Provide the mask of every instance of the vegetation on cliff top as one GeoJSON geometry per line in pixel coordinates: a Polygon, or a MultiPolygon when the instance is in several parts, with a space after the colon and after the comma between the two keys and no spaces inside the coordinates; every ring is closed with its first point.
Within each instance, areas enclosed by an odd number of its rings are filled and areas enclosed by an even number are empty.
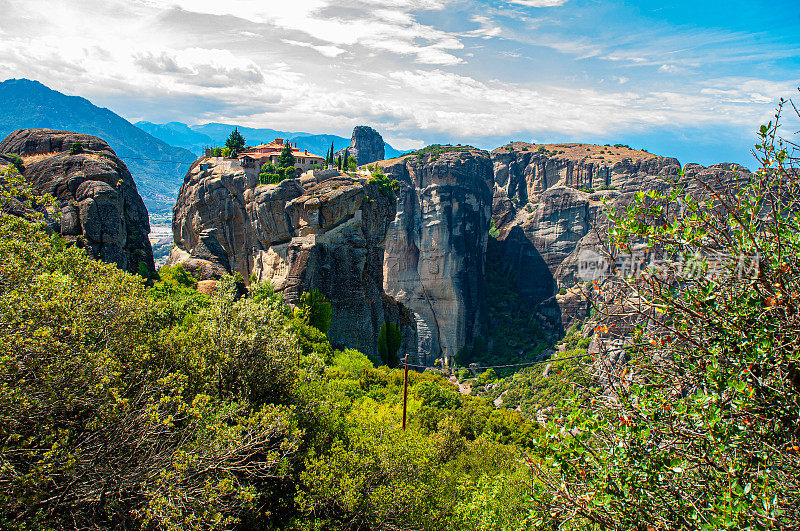
{"type": "Polygon", "coordinates": [[[443,153],[458,152],[468,152],[475,151],[478,149],[471,146],[432,144],[418,150],[408,153],[407,156],[415,156],[420,163],[424,162],[426,155],[430,162],[436,161],[443,153]]]}

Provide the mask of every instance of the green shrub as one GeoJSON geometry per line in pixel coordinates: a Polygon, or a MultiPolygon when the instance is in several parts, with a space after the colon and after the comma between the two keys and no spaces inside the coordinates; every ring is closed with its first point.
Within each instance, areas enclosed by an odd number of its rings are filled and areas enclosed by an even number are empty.
{"type": "Polygon", "coordinates": [[[70,155],[75,155],[79,154],[83,152],[83,147],[81,143],[77,142],[76,142],[71,145],[69,152],[70,155]]]}
{"type": "Polygon", "coordinates": [[[439,409],[446,409],[451,410],[460,407],[461,403],[459,399],[459,394],[455,386],[447,383],[441,383],[428,380],[424,380],[413,386],[412,392],[414,396],[422,400],[423,405],[439,409]]]}
{"type": "Polygon", "coordinates": [[[798,466],[800,422],[800,346],[797,341],[797,295],[800,291],[800,175],[788,150],[791,144],[778,137],[780,109],[773,120],[761,127],[756,148],[760,168],[745,180],[696,181],[661,192],[638,192],[626,210],[609,209],[608,250],[630,255],[630,248],[641,243],[680,263],[693,256],[691,267],[648,268],[635,277],[608,276],[601,286],[604,299],[597,302],[597,331],[612,335],[620,322],[635,325],[627,336],[626,363],[607,367],[603,373],[615,390],[611,402],[600,386],[575,389],[575,398],[564,404],[565,414],[548,425],[548,435],[541,438],[545,467],[535,469],[536,478],[546,484],[569,485],[569,495],[556,488],[540,497],[542,525],[580,529],[605,521],[620,529],[634,529],[646,522],[655,529],[792,529],[800,523],[800,476],[798,466]],[[580,499],[592,499],[592,508],[571,513],[580,499]],[[577,518],[564,527],[563,514],[576,514],[577,518]]]}
{"type": "Polygon", "coordinates": [[[174,266],[162,266],[158,272],[159,279],[162,281],[168,282],[172,281],[179,285],[192,288],[196,288],[197,284],[197,280],[188,272],[184,268],[182,264],[177,264],[174,266]]]}
{"type": "Polygon", "coordinates": [[[398,366],[400,361],[397,353],[401,345],[402,339],[402,335],[400,329],[395,323],[389,322],[384,322],[380,329],[378,339],[378,349],[380,358],[383,363],[393,368],[398,366]]]}
{"type": "Polygon", "coordinates": [[[151,277],[151,273],[150,270],[145,262],[139,261],[137,269],[138,269],[138,275],[148,281],[151,277]]]}
{"type": "Polygon", "coordinates": [[[400,188],[399,182],[393,179],[389,179],[384,173],[372,173],[369,184],[377,186],[381,194],[392,199],[394,199],[400,188]]]}
{"type": "Polygon", "coordinates": [[[353,378],[357,379],[361,377],[365,370],[373,368],[373,363],[368,357],[357,350],[353,349],[347,349],[344,351],[336,351],[334,354],[332,367],[341,372],[349,375],[353,378]]]}
{"type": "Polygon", "coordinates": [[[282,295],[276,292],[271,282],[267,280],[259,283],[255,283],[255,279],[251,279],[251,283],[249,289],[249,296],[256,302],[260,302],[270,300],[282,302],[283,300],[282,295]]]}
{"type": "Polygon", "coordinates": [[[70,246],[29,221],[4,215],[0,220],[0,250],[4,257],[0,289],[0,412],[4,432],[3,469],[0,478],[0,506],[4,522],[19,524],[43,523],[42,528],[222,528],[251,513],[263,482],[287,475],[285,471],[298,446],[297,418],[285,404],[293,398],[295,345],[281,325],[281,315],[223,293],[201,309],[188,327],[175,320],[161,298],[149,296],[141,280],[110,265],[89,259],[84,250],[70,246]],[[115,486],[98,491],[99,485],[115,486]]]}
{"type": "Polygon", "coordinates": [[[494,239],[498,239],[500,235],[499,229],[495,226],[494,218],[490,218],[490,222],[489,229],[488,233],[490,237],[494,239]]]}
{"type": "Polygon", "coordinates": [[[277,184],[284,180],[279,174],[275,173],[269,174],[271,173],[263,173],[259,174],[259,184],[277,184]]]}
{"type": "Polygon", "coordinates": [[[5,153],[4,155],[10,160],[15,167],[18,172],[21,173],[24,171],[24,162],[21,156],[17,154],[13,153],[5,153]]]}
{"type": "Polygon", "coordinates": [[[323,293],[316,289],[311,291],[303,293],[300,298],[298,307],[295,311],[295,316],[301,319],[308,324],[316,328],[325,335],[330,327],[332,318],[332,307],[330,303],[323,293]]]}
{"type": "Polygon", "coordinates": [[[326,363],[330,363],[333,358],[334,351],[326,335],[317,328],[308,324],[305,320],[297,317],[292,317],[288,323],[288,328],[297,339],[297,343],[302,353],[307,356],[315,354],[322,358],[326,363]]]}
{"type": "Polygon", "coordinates": [[[478,384],[483,385],[493,382],[497,380],[497,376],[494,369],[490,368],[478,375],[477,380],[478,384]]]}

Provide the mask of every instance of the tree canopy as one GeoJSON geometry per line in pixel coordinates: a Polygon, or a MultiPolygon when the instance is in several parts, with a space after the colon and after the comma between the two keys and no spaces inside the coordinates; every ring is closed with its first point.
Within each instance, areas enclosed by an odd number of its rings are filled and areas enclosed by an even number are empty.
{"type": "Polygon", "coordinates": [[[278,168],[284,168],[293,167],[296,161],[292,151],[291,143],[286,142],[283,147],[278,160],[278,168]]]}
{"type": "Polygon", "coordinates": [[[235,158],[245,147],[246,143],[244,138],[236,127],[230,134],[227,140],[225,145],[229,150],[228,157],[235,158]]]}

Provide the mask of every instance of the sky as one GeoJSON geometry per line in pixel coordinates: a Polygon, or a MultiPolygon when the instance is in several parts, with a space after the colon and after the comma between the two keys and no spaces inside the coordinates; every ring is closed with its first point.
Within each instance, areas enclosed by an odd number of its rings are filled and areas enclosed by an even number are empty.
{"type": "Polygon", "coordinates": [[[750,153],[758,126],[769,120],[780,97],[800,99],[800,2],[796,0],[657,0],[513,0],[490,2],[474,0],[0,0],[0,80],[24,77],[113,110],[130,121],[204,123],[212,121],[283,130],[348,135],[356,124],[372,125],[397,149],[415,149],[431,143],[460,143],[490,149],[511,141],[620,143],[679,158],[682,163],[737,162],[754,167],[750,153]]]}

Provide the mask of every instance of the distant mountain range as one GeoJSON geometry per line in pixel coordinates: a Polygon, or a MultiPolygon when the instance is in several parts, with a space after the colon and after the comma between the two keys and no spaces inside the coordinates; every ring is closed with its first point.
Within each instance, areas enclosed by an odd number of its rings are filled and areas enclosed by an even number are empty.
{"type": "MultiPolygon", "coordinates": [[[[153,222],[166,225],[171,222],[172,210],[184,177],[190,166],[202,153],[204,146],[222,146],[235,125],[216,123],[191,126],[178,122],[159,124],[144,121],[133,124],[108,109],[97,107],[85,98],[65,95],[38,82],[26,79],[10,79],[0,83],[0,141],[14,130],[28,128],[47,128],[72,131],[95,135],[105,140],[126,163],[132,174],[153,222]]],[[[336,151],[350,145],[350,139],[334,135],[302,133],[239,127],[249,145],[272,141],[278,136],[297,143],[298,147],[322,155],[326,154],[332,142],[336,151]]],[[[386,144],[386,158],[392,158],[403,153],[386,144]]]]}
{"type": "Polygon", "coordinates": [[[11,79],[0,83],[0,140],[14,130],[25,128],[47,128],[67,130],[95,135],[105,140],[126,163],[132,174],[149,213],[154,220],[169,222],[174,204],[185,174],[196,157],[191,151],[171,145],[145,132],[110,110],[98,107],[82,97],[69,96],[53,90],[38,82],[25,79],[11,79]]]}
{"type": "MultiPolygon", "coordinates": [[[[292,142],[297,142],[299,149],[307,149],[313,153],[324,156],[329,149],[332,141],[336,152],[350,145],[350,139],[335,135],[280,131],[272,129],[249,128],[230,124],[212,123],[191,126],[180,122],[171,122],[164,124],[157,124],[145,121],[139,121],[135,125],[151,135],[169,144],[187,149],[200,156],[205,146],[223,146],[231,131],[237,126],[244,137],[249,145],[254,145],[269,142],[279,137],[292,142]]],[[[402,152],[385,143],[385,155],[387,159],[399,156],[402,152]]]]}

